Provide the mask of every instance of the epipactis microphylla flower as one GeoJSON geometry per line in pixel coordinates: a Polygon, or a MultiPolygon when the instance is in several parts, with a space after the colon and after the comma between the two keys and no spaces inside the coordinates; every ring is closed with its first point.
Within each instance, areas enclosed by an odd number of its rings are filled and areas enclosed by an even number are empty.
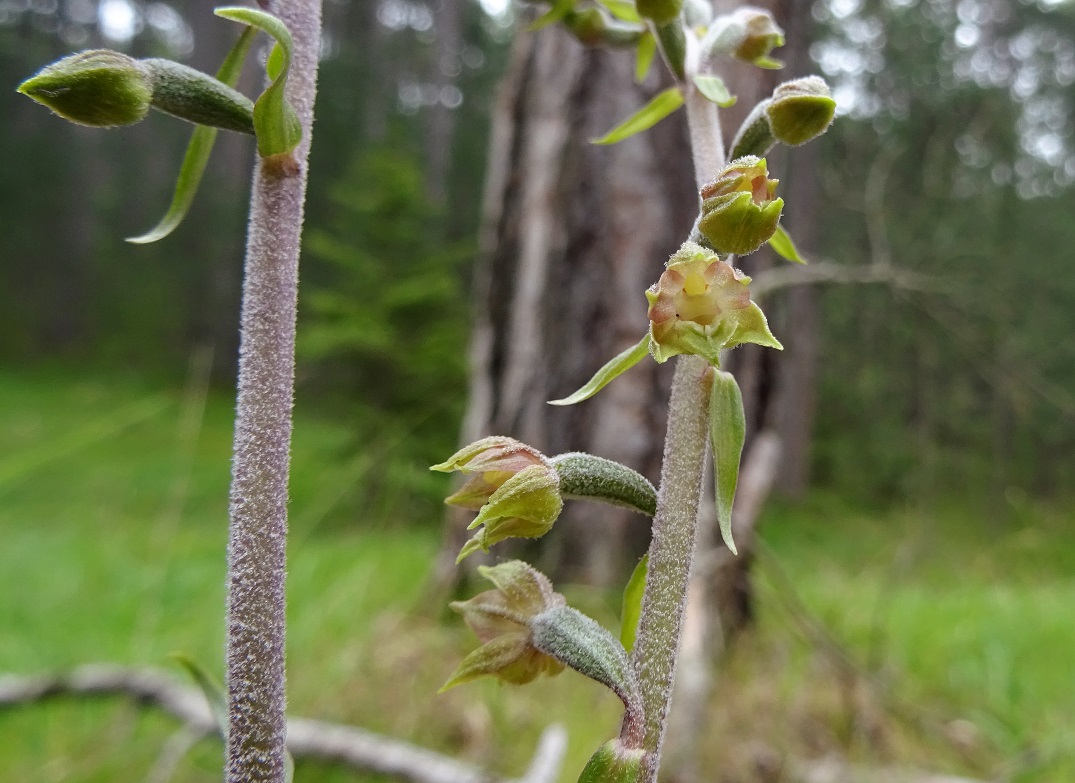
{"type": "Polygon", "coordinates": [[[484,676],[495,676],[507,682],[518,684],[526,683],[544,674],[554,675],[563,670],[565,665],[534,647],[530,626],[532,620],[548,610],[565,606],[563,595],[555,593],[549,580],[534,568],[521,561],[511,561],[492,567],[479,567],[479,573],[494,584],[496,589],[484,592],[467,601],[451,603],[451,608],[461,614],[467,624],[484,644],[468,655],[443,687],[442,691],[484,676]]]}
{"type": "Polygon", "coordinates": [[[750,279],[711,252],[694,243],[687,243],[669,260],[666,270],[658,281],[646,294],[649,305],[651,353],[657,361],[662,362],[675,355],[684,353],[700,355],[712,364],[719,365],[719,351],[747,342],[781,348],[780,344],[770,332],[763,313],[750,299],[748,286],[750,279]]]}
{"type": "Polygon", "coordinates": [[[770,64],[768,56],[774,48],[783,46],[785,41],[783,32],[769,12],[758,8],[745,7],[736,10],[732,15],[743,25],[743,38],[734,52],[735,58],[765,66],[770,64]]]}
{"type": "Polygon", "coordinates": [[[716,180],[701,188],[702,208],[699,229],[717,252],[741,255],[753,252],[770,239],[776,231],[784,201],[774,196],[778,180],[769,179],[765,160],[752,156],[746,156],[733,161],[722,169],[716,180]]]}
{"type": "Polygon", "coordinates": [[[445,472],[459,471],[470,476],[458,491],[446,499],[446,503],[479,512],[468,529],[481,528],[461,549],[458,561],[480,549],[486,551],[492,544],[510,537],[534,538],[544,535],[552,526],[562,509],[559,475],[551,461],[537,450],[509,437],[488,437],[465,447],[443,463],[436,465],[430,469],[445,472]]]}
{"type": "Polygon", "coordinates": [[[827,130],[835,117],[836,103],[825,80],[817,76],[809,76],[783,83],[776,88],[765,110],[774,137],[783,143],[792,146],[798,146],[818,137],[827,130]]]}

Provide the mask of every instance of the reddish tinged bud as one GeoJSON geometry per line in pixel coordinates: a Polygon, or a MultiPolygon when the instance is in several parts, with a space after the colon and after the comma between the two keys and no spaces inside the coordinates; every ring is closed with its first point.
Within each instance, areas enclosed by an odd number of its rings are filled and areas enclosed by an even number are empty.
{"type": "Polygon", "coordinates": [[[774,196],[778,181],[769,179],[765,159],[747,156],[734,161],[723,169],[716,180],[701,189],[702,213],[698,229],[718,252],[741,255],[755,251],[771,238],[776,231],[784,201],[774,196]]]}

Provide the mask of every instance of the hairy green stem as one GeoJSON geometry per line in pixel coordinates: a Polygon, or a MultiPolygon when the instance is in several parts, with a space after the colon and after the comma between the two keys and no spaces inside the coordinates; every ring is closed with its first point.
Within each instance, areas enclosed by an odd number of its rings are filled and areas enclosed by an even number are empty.
{"type": "Polygon", "coordinates": [[[285,776],[285,552],[299,249],[320,39],[321,0],[277,0],[272,9],[288,26],[295,42],[287,94],[303,125],[303,140],[288,163],[274,158],[258,159],[252,190],[241,318],[241,344],[228,547],[226,673],[228,720],[226,770],[227,783],[282,782],[285,776]]]}
{"type": "Polygon", "coordinates": [[[678,356],[670,400],[660,488],[649,553],[649,566],[633,660],[641,686],[645,717],[644,747],[647,752],[647,780],[655,780],[670,704],[687,597],[705,455],[708,441],[707,408],[712,372],[707,362],[697,355],[678,356]]]}
{"type": "MultiPolygon", "coordinates": [[[[668,421],[656,515],[653,522],[648,571],[633,659],[641,687],[645,721],[644,748],[646,752],[643,783],[656,782],[674,683],[695,543],[695,534],[708,440],[708,400],[713,376],[709,364],[697,355],[678,356],[668,409],[668,421]]],[[[694,65],[688,56],[687,78],[683,85],[696,179],[699,188],[716,178],[724,162],[724,149],[717,107],[705,98],[690,80],[694,65]]]]}

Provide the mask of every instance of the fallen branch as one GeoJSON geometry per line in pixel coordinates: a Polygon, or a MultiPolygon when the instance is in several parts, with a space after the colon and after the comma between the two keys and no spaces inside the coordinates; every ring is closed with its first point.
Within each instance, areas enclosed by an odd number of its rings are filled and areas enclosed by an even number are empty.
{"type": "Polygon", "coordinates": [[[750,285],[751,296],[758,300],[779,290],[800,285],[829,283],[850,284],[884,284],[895,289],[941,293],[948,291],[948,287],[937,278],[913,272],[883,263],[856,265],[842,264],[829,261],[820,261],[804,266],[778,266],[756,275],[750,285]]]}
{"type": "MultiPolygon", "coordinates": [[[[481,768],[406,742],[350,726],[303,718],[288,718],[286,747],[296,759],[305,758],[342,764],[357,769],[385,774],[416,783],[555,783],[567,744],[566,731],[559,725],[550,725],[542,735],[528,770],[520,779],[505,779],[481,768]]],[[[125,696],[142,705],[153,706],[173,716],[184,724],[183,740],[173,752],[183,752],[179,746],[191,738],[218,735],[218,726],[201,692],[155,669],[129,667],[107,664],[87,664],[61,675],[0,675],[0,707],[10,707],[37,703],[52,698],[68,696],[125,696]]]]}

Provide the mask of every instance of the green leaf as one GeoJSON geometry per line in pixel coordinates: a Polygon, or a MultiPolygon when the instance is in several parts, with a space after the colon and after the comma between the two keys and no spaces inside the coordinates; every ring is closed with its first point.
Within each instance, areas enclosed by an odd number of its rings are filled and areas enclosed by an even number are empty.
{"type": "Polygon", "coordinates": [[[598,3],[604,7],[616,18],[629,23],[641,24],[642,20],[637,11],[634,4],[631,0],[597,0],[598,3]]]}
{"type": "MultiPolygon", "coordinates": [[[[166,213],[157,225],[143,234],[125,239],[129,243],[146,244],[165,238],[179,226],[190,208],[200,183],[212,151],[218,130],[207,126],[198,126],[193,132],[180,169],[171,203],[166,213]]],[[[215,76],[218,80],[231,87],[235,87],[241,74],[243,63],[257,34],[257,28],[247,27],[241,34],[215,76]]]]}
{"type": "Polygon", "coordinates": [[[257,9],[242,7],[228,7],[215,9],[216,15],[263,30],[275,39],[276,43],[267,61],[267,70],[272,82],[254,103],[254,121],[259,155],[263,157],[289,153],[300,143],[302,134],[300,121],[285,96],[286,83],[292,55],[292,39],[287,27],[276,17],[257,9]]]}
{"type": "Polygon", "coordinates": [[[769,241],[770,247],[780,256],[789,261],[800,264],[805,264],[808,262],[802,257],[789,234],[782,226],[778,225],[775,233],[769,241]]]}
{"type": "Polygon", "coordinates": [[[582,387],[574,393],[565,398],[549,401],[553,405],[572,405],[590,398],[615,378],[638,363],[649,351],[650,338],[647,333],[640,342],[617,355],[597,371],[593,377],[582,387]]]}
{"type": "Polygon", "coordinates": [[[715,370],[709,405],[710,435],[714,467],[716,508],[719,524],[723,540],[733,554],[737,554],[732,533],[732,512],[745,436],[745,417],[741,393],[734,376],[724,371],[715,370]]]}
{"type": "Polygon", "coordinates": [[[656,51],[656,40],[652,33],[647,31],[643,35],[638,44],[637,48],[635,68],[635,79],[636,83],[641,84],[646,78],[650,70],[656,51]]]}
{"type": "Polygon", "coordinates": [[[648,569],[648,552],[639,562],[633,571],[623,593],[621,620],[621,631],[620,638],[624,648],[629,652],[634,648],[641,613],[642,603],[648,569]]]}
{"type": "Polygon", "coordinates": [[[697,75],[692,78],[695,85],[705,98],[721,107],[726,108],[735,104],[737,100],[736,96],[731,95],[722,79],[713,75],[697,75]]]}
{"type": "Polygon", "coordinates": [[[672,87],[658,94],[648,103],[634,114],[600,138],[594,139],[590,143],[604,145],[617,143],[635,134],[650,128],[682,106],[684,101],[682,91],[677,87],[672,87]]]}
{"type": "Polygon", "coordinates": [[[184,669],[205,696],[222,737],[226,736],[227,726],[227,712],[226,699],[223,689],[198,663],[188,656],[182,653],[173,653],[171,657],[184,669]]]}

